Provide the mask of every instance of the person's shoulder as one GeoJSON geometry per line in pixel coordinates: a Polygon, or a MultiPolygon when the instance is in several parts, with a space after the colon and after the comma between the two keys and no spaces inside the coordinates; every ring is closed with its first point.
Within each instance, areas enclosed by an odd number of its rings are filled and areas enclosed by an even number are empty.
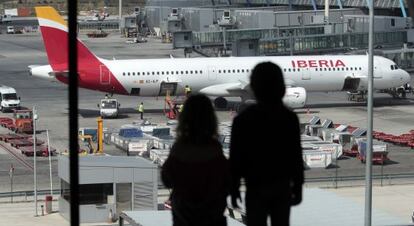
{"type": "Polygon", "coordinates": [[[299,120],[297,114],[292,110],[286,107],[285,107],[283,111],[284,111],[286,119],[288,120],[286,121],[293,122],[297,122],[298,124],[299,120]]]}
{"type": "Polygon", "coordinates": [[[251,116],[257,114],[258,110],[258,108],[256,104],[252,105],[247,106],[245,109],[244,109],[239,112],[235,118],[237,120],[249,119],[251,116]]]}

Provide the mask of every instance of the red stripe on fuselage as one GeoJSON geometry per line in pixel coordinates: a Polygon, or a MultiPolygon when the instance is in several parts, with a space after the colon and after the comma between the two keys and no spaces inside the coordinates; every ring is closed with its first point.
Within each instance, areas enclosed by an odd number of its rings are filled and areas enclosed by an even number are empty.
{"type": "MultiPolygon", "coordinates": [[[[108,83],[101,83],[101,67],[107,67],[100,65],[104,65],[84,44],[79,41],[77,42],[78,50],[78,63],[79,85],[80,87],[93,90],[98,90],[104,92],[110,92],[119,94],[128,95],[126,90],[108,68],[110,78],[108,83]]],[[[50,65],[54,71],[68,71],[67,61],[68,63],[68,33],[64,31],[54,28],[41,26],[41,30],[47,54],[50,65]]],[[[67,84],[68,82],[67,78],[62,76],[56,76],[57,79],[62,82],[67,84]]]]}

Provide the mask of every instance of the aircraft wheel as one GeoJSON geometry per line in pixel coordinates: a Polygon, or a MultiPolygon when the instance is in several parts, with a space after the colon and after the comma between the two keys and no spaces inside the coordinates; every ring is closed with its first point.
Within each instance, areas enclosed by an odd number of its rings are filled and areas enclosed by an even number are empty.
{"type": "Polygon", "coordinates": [[[222,97],[219,97],[215,99],[214,102],[214,106],[219,109],[223,109],[227,108],[227,105],[228,103],[226,99],[222,97]]]}

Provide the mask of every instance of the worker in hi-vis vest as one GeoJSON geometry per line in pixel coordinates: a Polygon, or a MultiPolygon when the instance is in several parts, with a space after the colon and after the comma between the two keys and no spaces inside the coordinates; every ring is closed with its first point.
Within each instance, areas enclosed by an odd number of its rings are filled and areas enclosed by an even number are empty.
{"type": "Polygon", "coordinates": [[[143,121],[144,107],[143,102],[141,102],[141,103],[138,107],[138,109],[137,109],[140,114],[141,121],[142,119],[143,121]]]}
{"type": "Polygon", "coordinates": [[[180,104],[179,107],[178,112],[181,113],[182,113],[184,106],[184,104],[180,104]]]}
{"type": "Polygon", "coordinates": [[[191,93],[191,89],[187,84],[184,89],[184,90],[186,97],[190,97],[189,96],[191,93]]]}

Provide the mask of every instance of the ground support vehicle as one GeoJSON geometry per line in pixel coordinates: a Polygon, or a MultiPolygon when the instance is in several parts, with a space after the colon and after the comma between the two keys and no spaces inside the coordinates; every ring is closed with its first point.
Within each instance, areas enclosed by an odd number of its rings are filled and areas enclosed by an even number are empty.
{"type": "MultiPolygon", "coordinates": [[[[373,146],[372,151],[372,162],[375,164],[384,164],[388,159],[389,161],[388,155],[387,144],[383,143],[375,143],[371,146],[373,146]]],[[[362,140],[358,141],[358,151],[357,158],[363,163],[367,162],[366,161],[367,143],[367,141],[366,140],[362,140]]]]}
{"type": "MultiPolygon", "coordinates": [[[[33,139],[14,139],[9,141],[10,145],[18,149],[21,147],[26,146],[33,146],[33,139]]],[[[38,146],[44,144],[44,141],[36,139],[36,146],[38,146]]]]}
{"type": "MultiPolygon", "coordinates": [[[[36,154],[37,156],[41,156],[45,157],[49,156],[49,153],[47,145],[38,145],[40,146],[36,146],[36,154]]],[[[33,156],[34,154],[33,146],[23,146],[19,148],[22,154],[26,155],[27,156],[33,156]]],[[[52,156],[55,155],[57,149],[50,147],[50,152],[52,156]]]]}
{"type": "Polygon", "coordinates": [[[20,97],[18,97],[15,89],[14,88],[3,85],[0,85],[0,110],[3,112],[7,112],[12,110],[15,109],[19,110],[20,108],[20,97]]]}
{"type": "Polygon", "coordinates": [[[33,133],[33,115],[31,110],[14,110],[13,116],[13,120],[14,124],[9,126],[11,127],[9,129],[18,133],[33,133]]]}
{"type": "Polygon", "coordinates": [[[100,104],[98,104],[98,106],[100,110],[100,114],[102,118],[117,118],[119,114],[119,110],[120,104],[117,99],[112,98],[110,99],[104,98],[106,99],[101,99],[100,104]]]}
{"type": "Polygon", "coordinates": [[[32,136],[29,135],[21,134],[8,133],[10,134],[0,134],[0,141],[9,142],[13,140],[22,139],[27,139],[32,136]]]}

